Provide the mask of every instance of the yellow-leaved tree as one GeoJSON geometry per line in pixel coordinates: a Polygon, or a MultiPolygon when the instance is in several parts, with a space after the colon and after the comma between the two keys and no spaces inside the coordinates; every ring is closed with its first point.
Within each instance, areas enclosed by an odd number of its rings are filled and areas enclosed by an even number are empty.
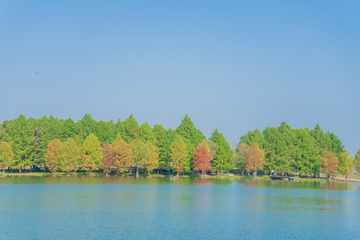
{"type": "Polygon", "coordinates": [[[339,165],[338,169],[339,171],[346,179],[346,181],[349,175],[350,175],[354,165],[355,160],[353,156],[349,156],[349,153],[345,152],[344,152],[340,154],[339,161],[339,165]]]}
{"type": "Polygon", "coordinates": [[[170,166],[175,169],[176,173],[177,171],[177,176],[175,177],[179,178],[179,173],[182,173],[186,167],[188,159],[188,152],[185,144],[181,136],[177,134],[177,136],[173,143],[171,144],[169,156],[170,156],[170,166]]]}
{"type": "Polygon", "coordinates": [[[15,165],[14,154],[10,144],[6,142],[1,142],[0,145],[0,165],[3,169],[3,177],[5,177],[5,168],[15,165]]]}

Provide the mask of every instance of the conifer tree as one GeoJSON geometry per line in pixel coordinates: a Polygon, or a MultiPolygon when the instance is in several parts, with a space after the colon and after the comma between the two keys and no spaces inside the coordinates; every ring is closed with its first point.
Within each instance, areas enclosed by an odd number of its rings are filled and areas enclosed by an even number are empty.
{"type": "Polygon", "coordinates": [[[139,177],[139,173],[138,172],[139,166],[146,166],[150,160],[151,158],[151,151],[148,145],[144,143],[140,140],[133,140],[130,144],[132,152],[132,162],[136,167],[136,175],[137,179],[139,177]]]}
{"type": "Polygon", "coordinates": [[[171,167],[174,168],[177,173],[177,178],[179,178],[179,173],[182,173],[188,166],[188,152],[185,144],[181,136],[179,135],[178,134],[174,141],[171,145],[169,154],[171,167]]]}
{"type": "Polygon", "coordinates": [[[139,131],[140,140],[141,140],[145,143],[150,142],[151,144],[155,144],[155,137],[153,131],[153,130],[147,122],[146,122],[140,126],[139,131]]]}
{"type": "Polygon", "coordinates": [[[83,145],[82,152],[82,157],[83,169],[87,171],[89,171],[89,176],[92,176],[92,171],[96,169],[101,165],[102,155],[102,149],[100,143],[94,134],[90,134],[86,139],[83,145]]]}
{"type": "Polygon", "coordinates": [[[247,149],[247,153],[245,157],[246,161],[246,168],[248,172],[253,171],[254,178],[256,178],[257,174],[257,171],[262,169],[265,163],[264,158],[264,151],[258,146],[256,142],[254,142],[253,145],[249,146],[247,149]]]}
{"type": "Polygon", "coordinates": [[[236,151],[236,166],[242,169],[241,175],[242,175],[243,177],[245,168],[246,164],[246,161],[245,157],[247,153],[248,145],[244,144],[245,143],[241,143],[237,146],[236,151]]]}
{"type": "Polygon", "coordinates": [[[355,160],[353,156],[349,156],[349,154],[350,153],[344,152],[340,154],[338,168],[339,172],[346,178],[346,181],[349,175],[350,175],[355,162],[355,160]]]}
{"type": "Polygon", "coordinates": [[[158,167],[159,158],[157,153],[156,148],[154,145],[149,142],[147,144],[149,148],[151,153],[151,157],[149,161],[146,165],[146,168],[148,172],[149,176],[150,177],[153,170],[158,167]]]}
{"type": "Polygon", "coordinates": [[[327,174],[329,180],[330,182],[330,178],[332,178],[334,173],[337,171],[338,165],[338,160],[337,156],[333,153],[329,151],[324,151],[322,155],[321,160],[322,171],[327,174]]]}
{"type": "Polygon", "coordinates": [[[66,142],[62,143],[59,152],[60,157],[59,158],[59,166],[60,164],[62,170],[66,172],[68,172],[68,177],[70,176],[70,172],[74,170],[74,175],[76,178],[76,173],[77,167],[81,164],[80,159],[80,150],[73,138],[68,138],[66,142]]]}
{"type": "MultiPolygon", "coordinates": [[[[128,168],[132,166],[132,161],[131,163],[132,157],[132,150],[129,144],[122,140],[121,139],[120,134],[117,135],[120,137],[120,141],[116,143],[116,145],[117,146],[113,147],[113,158],[114,164],[117,168],[117,173],[122,172],[123,177],[125,176],[125,172],[128,168]]],[[[116,140],[115,140],[113,144],[114,144],[116,140]]]]}
{"type": "Polygon", "coordinates": [[[113,134],[110,128],[110,127],[105,121],[101,120],[95,123],[95,131],[94,129],[95,135],[98,139],[102,146],[104,143],[108,143],[112,142],[113,134]]]}
{"type": "Polygon", "coordinates": [[[138,123],[132,115],[130,115],[129,118],[128,118],[123,122],[124,132],[126,142],[130,143],[131,141],[139,139],[139,127],[138,123]]]}
{"type": "Polygon", "coordinates": [[[13,166],[15,162],[14,158],[14,154],[9,143],[5,142],[0,142],[0,167],[4,168],[3,169],[3,177],[5,177],[5,168],[13,166]]]}
{"type": "Polygon", "coordinates": [[[203,142],[199,144],[195,149],[193,157],[194,165],[194,170],[197,171],[201,171],[203,172],[201,173],[206,175],[206,171],[208,171],[211,169],[211,165],[210,161],[212,157],[209,147],[208,147],[206,142],[203,142]]]}
{"type": "Polygon", "coordinates": [[[111,173],[111,171],[110,169],[114,162],[114,151],[112,145],[108,143],[107,143],[103,145],[102,150],[103,152],[102,167],[103,168],[105,173],[106,173],[106,177],[109,177],[109,173],[111,173]]]}
{"type": "Polygon", "coordinates": [[[233,152],[230,146],[224,137],[222,133],[220,133],[216,128],[212,135],[213,136],[209,139],[213,142],[217,144],[218,148],[213,160],[213,169],[222,174],[222,171],[225,170],[229,171],[232,167],[232,160],[233,152]]]}
{"type": "Polygon", "coordinates": [[[54,173],[54,178],[56,175],[56,170],[59,169],[60,169],[60,150],[62,143],[58,139],[54,139],[49,143],[46,154],[46,159],[47,165],[50,171],[54,173]]]}

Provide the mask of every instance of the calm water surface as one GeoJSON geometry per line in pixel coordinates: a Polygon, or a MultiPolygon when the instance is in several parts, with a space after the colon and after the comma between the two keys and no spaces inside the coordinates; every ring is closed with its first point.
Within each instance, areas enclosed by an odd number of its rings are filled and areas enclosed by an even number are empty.
{"type": "Polygon", "coordinates": [[[157,178],[147,179],[123,178],[68,178],[64,177],[52,178],[29,177],[17,178],[0,179],[0,239],[117,239],[121,238],[142,239],[200,239],[207,238],[222,239],[241,238],[248,239],[263,238],[344,239],[360,239],[360,183],[293,182],[238,180],[164,179],[157,178]]]}

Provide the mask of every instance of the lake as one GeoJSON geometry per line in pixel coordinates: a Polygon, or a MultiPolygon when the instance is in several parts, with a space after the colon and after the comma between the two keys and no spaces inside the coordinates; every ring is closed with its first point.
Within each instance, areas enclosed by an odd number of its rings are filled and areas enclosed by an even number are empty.
{"type": "Polygon", "coordinates": [[[248,180],[210,179],[114,178],[21,177],[16,178],[8,177],[0,180],[0,239],[118,239],[122,238],[139,239],[240,239],[268,238],[341,239],[360,239],[360,183],[350,183],[306,182],[248,180]]]}

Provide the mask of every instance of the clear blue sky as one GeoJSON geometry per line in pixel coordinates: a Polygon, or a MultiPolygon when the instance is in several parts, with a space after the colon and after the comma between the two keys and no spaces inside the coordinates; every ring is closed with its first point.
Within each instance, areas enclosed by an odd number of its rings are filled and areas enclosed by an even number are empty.
{"type": "Polygon", "coordinates": [[[267,126],[277,126],[284,120],[293,128],[306,127],[312,128],[318,122],[324,131],[334,132],[343,142],[347,150],[353,155],[360,146],[359,107],[360,97],[360,1],[203,1],[35,1],[16,1],[0,0],[0,100],[1,104],[0,121],[16,118],[20,114],[33,117],[52,116],[77,120],[89,112],[95,120],[125,119],[132,113],[140,124],[146,121],[151,125],[159,123],[166,127],[176,128],[185,114],[189,114],[195,124],[208,138],[216,127],[222,132],[231,144],[237,143],[241,135],[256,128],[262,130],[267,126]]]}

